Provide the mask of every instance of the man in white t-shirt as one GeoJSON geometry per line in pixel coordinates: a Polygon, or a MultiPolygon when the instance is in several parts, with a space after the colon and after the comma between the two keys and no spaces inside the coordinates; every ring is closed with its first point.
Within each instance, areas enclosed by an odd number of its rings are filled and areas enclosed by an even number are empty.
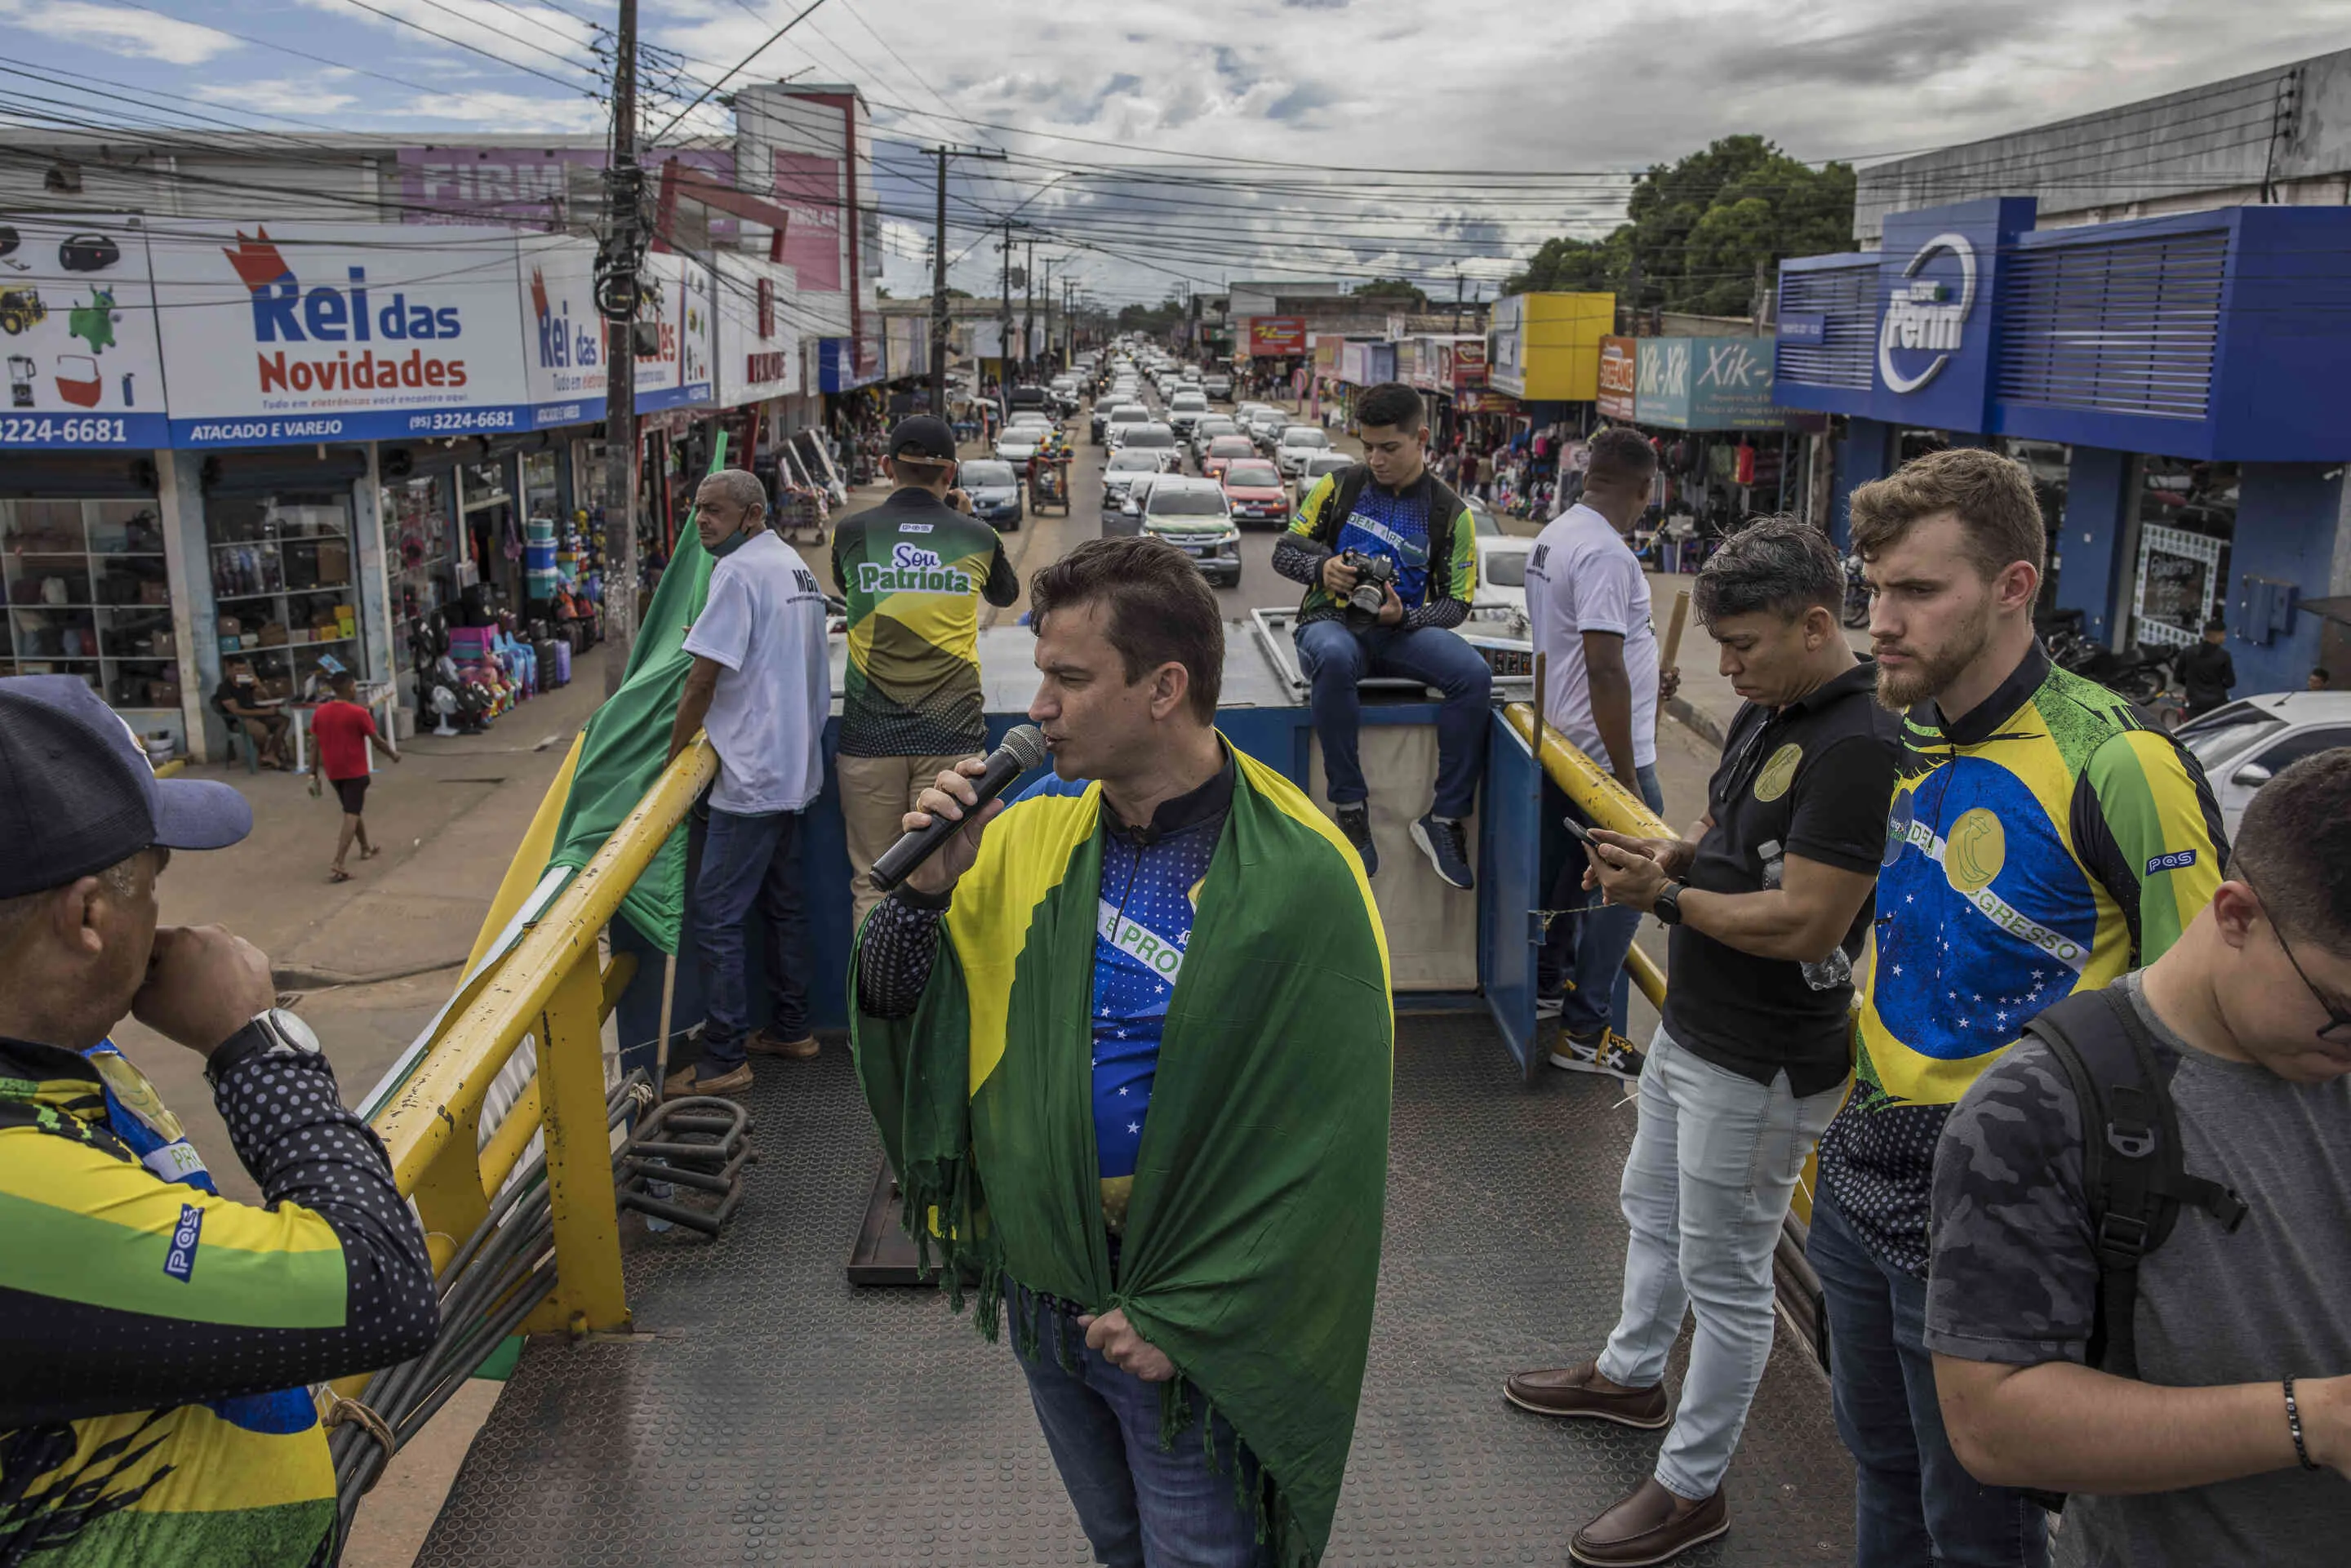
{"type": "Polygon", "coordinates": [[[716,559],[704,607],[682,645],[694,658],[672,734],[672,759],[704,731],[719,757],[719,774],[707,800],[708,828],[691,901],[693,925],[701,948],[705,1010],[702,1061],[671,1075],[666,1093],[731,1093],[753,1082],[746,1051],[805,1060],[817,1052],[808,1024],[807,977],[812,967],[803,896],[801,813],[822,788],[821,737],[831,701],[823,591],[796,551],[765,526],[767,493],[754,475],[726,469],[705,479],[696,496],[695,524],[701,541],[716,559]],[[765,923],[771,1022],[749,1037],[743,925],[756,902],[765,923]]]}
{"type": "MultiPolygon", "coordinates": [[[[1665,804],[1654,765],[1661,674],[1648,580],[1625,539],[1647,504],[1657,459],[1648,443],[1629,428],[1610,428],[1588,442],[1582,499],[1545,526],[1528,559],[1526,585],[1534,650],[1546,656],[1545,720],[1656,811],[1665,804]]],[[[1638,910],[1611,905],[1552,920],[1537,967],[1538,1016],[1557,1016],[1562,1035],[1552,1063],[1573,1071],[1604,1072],[1629,1081],[1638,1076],[1641,1056],[1621,1032],[1626,1002],[1623,965],[1639,924],[1638,910]]],[[[1582,887],[1584,856],[1572,852],[1562,867],[1549,907],[1582,911],[1594,901],[1582,887]]]]}

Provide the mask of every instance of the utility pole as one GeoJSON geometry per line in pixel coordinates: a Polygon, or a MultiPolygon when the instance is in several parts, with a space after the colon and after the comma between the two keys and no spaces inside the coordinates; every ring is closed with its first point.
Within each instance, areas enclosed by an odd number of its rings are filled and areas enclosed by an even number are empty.
{"type": "Polygon", "coordinates": [[[1054,350],[1053,324],[1053,300],[1050,279],[1053,258],[1049,256],[1045,262],[1046,280],[1044,290],[1044,318],[1043,351],[1047,377],[1058,373],[1061,367],[1054,350]]]}
{"type": "Polygon", "coordinates": [[[1036,291],[1035,241],[1032,235],[1025,243],[1024,288],[1025,294],[1021,358],[1024,367],[1030,363],[1034,336],[1036,291]]]}
{"type": "Polygon", "coordinates": [[[1453,315],[1453,330],[1458,335],[1461,329],[1461,320],[1463,303],[1463,274],[1458,267],[1456,272],[1456,298],[1453,315]]]}
{"type": "Polygon", "coordinates": [[[946,367],[949,319],[946,275],[947,172],[949,159],[959,158],[1003,162],[1008,155],[1001,152],[953,147],[944,144],[925,150],[936,159],[936,205],[934,241],[934,272],[931,317],[932,414],[944,418],[946,413],[946,367]]]}
{"type": "Polygon", "coordinates": [[[607,391],[605,425],[607,468],[604,538],[605,634],[612,648],[605,659],[604,682],[607,696],[617,690],[625,675],[636,630],[639,570],[636,517],[638,438],[634,391],[634,334],[643,239],[639,232],[643,173],[636,162],[637,0],[619,0],[614,72],[612,152],[606,178],[607,227],[598,267],[598,305],[607,322],[607,391]]]}
{"type": "Polygon", "coordinates": [[[1008,398],[1012,383],[1011,334],[1013,328],[1010,290],[1010,256],[1014,248],[1012,233],[1015,228],[1028,226],[1009,217],[1002,220],[1005,236],[998,247],[1002,254],[999,350],[1001,371],[1000,392],[1008,398]]]}

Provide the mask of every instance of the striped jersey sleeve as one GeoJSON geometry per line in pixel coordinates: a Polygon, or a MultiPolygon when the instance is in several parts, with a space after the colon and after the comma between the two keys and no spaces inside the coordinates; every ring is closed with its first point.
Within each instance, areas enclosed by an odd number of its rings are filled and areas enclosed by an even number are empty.
{"type": "Polygon", "coordinates": [[[2168,736],[2144,727],[2117,732],[2098,747],[2076,778],[2069,826],[2077,854],[2123,910],[2135,952],[2130,967],[2140,967],[2163,955],[2211,898],[2223,876],[2228,846],[2216,800],[2198,762],[2168,736]]]}

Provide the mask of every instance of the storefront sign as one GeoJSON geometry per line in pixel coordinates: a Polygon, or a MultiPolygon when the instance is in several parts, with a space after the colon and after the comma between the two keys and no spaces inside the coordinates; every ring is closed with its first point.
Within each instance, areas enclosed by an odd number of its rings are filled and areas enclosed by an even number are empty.
{"type": "MultiPolygon", "coordinates": [[[[1641,423],[1688,430],[1782,429],[1787,415],[1772,401],[1774,344],[1768,337],[1710,337],[1707,338],[1652,338],[1638,340],[1634,417],[1641,423]]],[[[1604,373],[1607,368],[1606,349],[1608,340],[1604,340],[1604,373]]]]}
{"type": "Polygon", "coordinates": [[[518,315],[516,235],[505,229],[443,229],[427,246],[381,225],[171,220],[150,224],[150,242],[163,365],[170,382],[172,444],[188,447],[367,440],[511,431],[528,426],[530,412],[518,315]]]}
{"type": "Polygon", "coordinates": [[[841,291],[846,273],[843,214],[848,204],[845,160],[838,156],[778,151],[773,153],[773,199],[793,214],[785,234],[782,260],[793,268],[800,287],[810,292],[841,291]]]}
{"type": "Polygon", "coordinates": [[[1635,420],[1638,351],[1636,340],[1614,336],[1601,339],[1595,409],[1604,417],[1629,421],[1635,420]]]}
{"type": "Polygon", "coordinates": [[[2032,228],[2034,204],[2030,198],[1991,198],[1886,216],[1878,276],[1878,308],[1875,361],[1879,417],[1932,428],[1976,431],[1985,428],[1991,388],[1991,325],[2000,256],[2016,235],[2032,228]]]}
{"type": "Polygon", "coordinates": [[[1977,297],[1977,267],[1974,247],[1964,235],[1947,232],[1934,236],[1915,254],[1903,271],[1904,282],[1888,297],[1877,345],[1880,379],[1889,390],[1898,393],[1913,392],[1928,384],[1962,346],[1966,322],[1977,297]],[[1928,264],[1947,252],[1959,268],[1958,285],[1936,278],[1917,277],[1928,264]],[[1915,371],[1896,367],[1897,350],[1913,357],[1906,361],[1917,367],[1915,371]]]}
{"type": "Polygon", "coordinates": [[[1305,350],[1306,334],[1304,319],[1301,317],[1254,317],[1249,320],[1248,354],[1251,357],[1286,357],[1302,354],[1305,350]]]}
{"type": "Polygon", "coordinates": [[[1487,346],[1483,339],[1459,339],[1452,344],[1451,385],[1457,389],[1469,389],[1484,387],[1488,377],[1487,346]]]}
{"type": "Polygon", "coordinates": [[[641,345],[635,367],[635,405],[641,413],[710,402],[714,397],[712,359],[714,345],[712,275],[699,264],[678,255],[655,253],[645,257],[638,319],[641,328],[651,325],[650,342],[641,345]]]}
{"type": "Polygon", "coordinates": [[[162,373],[144,226],[137,217],[73,215],[56,218],[11,218],[0,223],[0,361],[6,371],[5,402],[0,402],[0,450],[155,447],[168,442],[162,373]]]}
{"type": "Polygon", "coordinates": [[[717,403],[726,409],[799,392],[799,333],[783,318],[781,306],[793,294],[791,269],[755,256],[724,252],[716,254],[717,403]]]}
{"type": "MultiPolygon", "coordinates": [[[[434,146],[399,149],[396,158],[402,223],[415,225],[502,224],[556,231],[601,209],[602,174],[610,157],[605,147],[434,146]]],[[[663,166],[673,160],[722,185],[733,186],[735,163],[732,148],[640,151],[637,160],[646,172],[648,196],[657,200],[663,166]]],[[[712,239],[732,242],[740,229],[734,215],[713,210],[707,214],[712,239]]]]}
{"type": "Polygon", "coordinates": [[[1781,344],[1796,347],[1813,348],[1821,347],[1826,342],[1827,317],[1822,312],[1787,311],[1781,314],[1776,324],[1777,339],[1781,344]]]}
{"type": "Polygon", "coordinates": [[[608,388],[606,326],[594,304],[594,243],[568,236],[531,236],[518,240],[523,348],[532,428],[540,429],[601,419],[608,388]]]}

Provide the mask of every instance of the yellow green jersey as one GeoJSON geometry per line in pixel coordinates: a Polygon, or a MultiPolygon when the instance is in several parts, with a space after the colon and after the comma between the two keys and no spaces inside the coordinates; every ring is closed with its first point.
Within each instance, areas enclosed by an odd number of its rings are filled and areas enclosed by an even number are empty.
{"type": "Polygon", "coordinates": [[[980,750],[986,734],[977,650],[980,601],[1005,607],[1018,597],[1018,581],[994,528],[953,509],[924,489],[902,486],[878,506],[841,523],[831,546],[832,572],[847,605],[848,668],[838,750],[845,756],[950,756],[980,750]]]}
{"type": "Polygon", "coordinates": [[[1821,1182],[1855,1231],[1883,1260],[1923,1277],[1927,1262],[1928,1188],[1935,1145],[1951,1107],[2040,1010],[2077,990],[2095,989],[2162,955],[2210,899],[2221,878],[2227,846],[2216,802],[2196,759],[2114,692],[2052,665],[2037,646],[1992,695],[1958,721],[1944,724],[1930,702],[1907,716],[1905,753],[1890,810],[1868,956],[1870,985],[1858,1011],[1856,1086],[1820,1145],[1821,1182]]]}

